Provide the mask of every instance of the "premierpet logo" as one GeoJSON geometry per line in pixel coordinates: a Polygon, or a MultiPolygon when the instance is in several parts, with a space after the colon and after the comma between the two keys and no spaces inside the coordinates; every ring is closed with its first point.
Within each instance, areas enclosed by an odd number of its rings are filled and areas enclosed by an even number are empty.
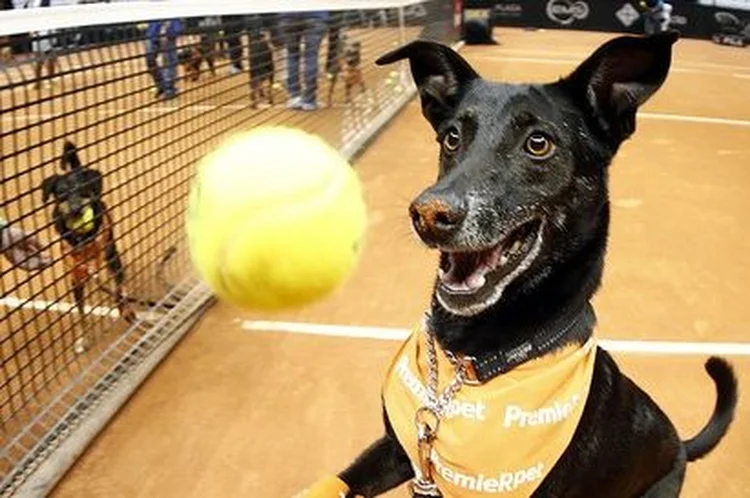
{"type": "Polygon", "coordinates": [[[540,425],[552,425],[566,419],[572,414],[574,409],[581,399],[581,395],[575,394],[569,400],[561,402],[555,401],[553,405],[535,410],[527,411],[516,405],[507,405],[505,412],[504,423],[505,428],[509,428],[515,425],[518,427],[528,427],[540,425]]]}
{"type": "Polygon", "coordinates": [[[437,452],[433,449],[430,458],[438,474],[446,481],[458,487],[477,492],[492,493],[500,493],[511,492],[523,485],[532,482],[541,480],[544,475],[542,471],[544,467],[542,462],[511,472],[501,472],[492,476],[486,476],[482,474],[474,475],[459,471],[449,467],[441,460],[437,452]]]}
{"type": "Polygon", "coordinates": [[[548,18],[562,25],[571,25],[577,20],[583,20],[587,18],[590,11],[589,6],[586,2],[581,0],[577,1],[565,0],[551,0],[547,3],[546,10],[548,18]]]}
{"type": "MultiPolygon", "coordinates": [[[[409,367],[408,358],[402,357],[396,365],[396,373],[403,384],[424,406],[430,402],[426,388],[419,378],[415,375],[409,367]]],[[[476,420],[486,420],[486,405],[481,402],[461,402],[454,400],[447,406],[444,416],[448,419],[459,416],[467,419],[476,420]]]]}

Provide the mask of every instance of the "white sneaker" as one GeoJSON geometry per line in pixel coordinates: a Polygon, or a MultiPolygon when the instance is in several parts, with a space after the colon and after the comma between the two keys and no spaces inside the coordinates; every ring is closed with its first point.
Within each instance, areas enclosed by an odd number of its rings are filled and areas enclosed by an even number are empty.
{"type": "Polygon", "coordinates": [[[303,103],[301,97],[297,97],[290,98],[287,102],[286,107],[288,109],[299,109],[302,107],[303,103]]]}
{"type": "Polygon", "coordinates": [[[231,75],[235,75],[240,73],[240,69],[233,65],[230,65],[229,70],[229,74],[231,75]]]}

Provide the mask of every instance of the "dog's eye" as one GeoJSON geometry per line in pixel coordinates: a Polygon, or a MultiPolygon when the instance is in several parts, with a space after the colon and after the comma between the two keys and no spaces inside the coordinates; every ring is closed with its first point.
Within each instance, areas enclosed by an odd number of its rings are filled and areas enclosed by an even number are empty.
{"type": "Polygon", "coordinates": [[[545,135],[541,133],[533,133],[526,141],[524,147],[525,150],[528,154],[537,159],[549,157],[554,149],[554,145],[550,139],[545,135]]]}
{"type": "Polygon", "coordinates": [[[443,146],[446,151],[450,153],[455,152],[459,148],[460,142],[460,136],[458,131],[456,128],[452,128],[445,136],[443,139],[443,146]]]}

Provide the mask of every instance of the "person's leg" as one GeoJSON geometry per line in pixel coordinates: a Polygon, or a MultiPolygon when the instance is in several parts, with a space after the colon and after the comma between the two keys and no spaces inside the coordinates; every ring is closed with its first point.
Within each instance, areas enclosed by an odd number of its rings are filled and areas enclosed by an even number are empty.
{"type": "Polygon", "coordinates": [[[162,72],[162,79],[165,98],[173,98],[176,94],[177,59],[176,38],[168,37],[165,39],[164,54],[164,66],[162,72]]]}
{"type": "Polygon", "coordinates": [[[243,67],[242,62],[242,47],[241,36],[243,25],[242,18],[238,16],[231,16],[228,20],[225,30],[227,43],[229,50],[229,56],[231,64],[230,71],[234,74],[241,72],[243,67]]]}
{"type": "Polygon", "coordinates": [[[181,31],[181,25],[179,21],[172,20],[168,25],[165,38],[164,54],[165,60],[162,78],[165,98],[173,98],[177,94],[176,83],[178,58],[177,57],[177,39],[178,35],[181,31]]]}
{"type": "Polygon", "coordinates": [[[286,40],[283,34],[281,21],[279,15],[275,15],[271,18],[269,31],[271,44],[273,49],[275,73],[274,77],[276,82],[274,86],[286,85],[287,77],[287,55],[286,40]]]}
{"type": "Polygon", "coordinates": [[[48,78],[52,84],[55,74],[56,66],[58,66],[58,60],[56,55],[53,51],[49,56],[47,60],[47,70],[48,78]]]}
{"type": "Polygon", "coordinates": [[[213,27],[208,27],[206,31],[201,38],[202,55],[209,67],[211,74],[215,76],[215,69],[216,35],[213,27]]]}
{"type": "Polygon", "coordinates": [[[319,59],[319,52],[322,40],[325,34],[327,27],[326,22],[319,20],[308,20],[305,24],[305,29],[303,34],[305,67],[305,88],[303,94],[303,108],[306,110],[314,110],[317,106],[318,73],[319,59]]]}
{"type": "Polygon", "coordinates": [[[34,66],[34,73],[35,77],[33,86],[35,90],[41,89],[41,83],[43,63],[42,59],[36,59],[34,66]]]}
{"type": "Polygon", "coordinates": [[[299,106],[301,98],[301,91],[299,77],[300,49],[300,44],[299,27],[296,20],[287,20],[285,19],[281,27],[285,41],[287,56],[287,90],[289,97],[289,101],[288,106],[294,108],[299,106]]]}
{"type": "Polygon", "coordinates": [[[146,33],[146,47],[145,54],[147,70],[153,81],[156,89],[156,96],[158,97],[163,93],[164,89],[161,72],[159,68],[157,59],[160,47],[159,38],[159,26],[154,23],[150,23],[146,33]]]}
{"type": "Polygon", "coordinates": [[[656,27],[652,15],[653,14],[649,11],[644,14],[644,34],[648,36],[653,35],[656,31],[656,27]]]}
{"type": "Polygon", "coordinates": [[[12,61],[13,55],[11,46],[10,37],[4,36],[0,36],[0,62],[6,63],[12,61]]]}
{"type": "Polygon", "coordinates": [[[55,83],[54,78],[57,67],[59,70],[58,51],[61,48],[57,45],[63,40],[56,35],[60,34],[56,31],[50,31],[49,43],[47,57],[47,72],[50,84],[55,83]]]}
{"type": "Polygon", "coordinates": [[[40,90],[42,86],[42,75],[43,69],[48,59],[50,50],[49,31],[41,31],[34,34],[34,38],[32,42],[32,48],[35,59],[34,68],[34,89],[40,90]]]}

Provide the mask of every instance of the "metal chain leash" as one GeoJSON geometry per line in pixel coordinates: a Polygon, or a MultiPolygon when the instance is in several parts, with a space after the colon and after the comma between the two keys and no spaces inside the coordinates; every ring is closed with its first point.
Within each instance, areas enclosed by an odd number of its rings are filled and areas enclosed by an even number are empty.
{"type": "Polygon", "coordinates": [[[428,395],[433,409],[438,416],[442,417],[444,410],[448,407],[455,396],[464,384],[466,379],[466,369],[464,364],[458,361],[453,353],[446,351],[445,353],[455,370],[455,376],[449,384],[438,397],[437,395],[438,385],[438,366],[437,355],[434,336],[428,331],[426,331],[428,338],[427,345],[427,349],[429,385],[428,395]]]}
{"type": "Polygon", "coordinates": [[[455,369],[455,376],[438,396],[438,362],[434,336],[425,325],[424,329],[427,339],[427,349],[428,375],[427,404],[418,409],[415,415],[415,423],[418,439],[419,467],[412,482],[412,494],[416,497],[443,497],[433,478],[433,470],[431,458],[432,447],[442,418],[445,411],[466,381],[466,372],[465,365],[457,360],[453,354],[446,350],[446,355],[455,369]]]}

